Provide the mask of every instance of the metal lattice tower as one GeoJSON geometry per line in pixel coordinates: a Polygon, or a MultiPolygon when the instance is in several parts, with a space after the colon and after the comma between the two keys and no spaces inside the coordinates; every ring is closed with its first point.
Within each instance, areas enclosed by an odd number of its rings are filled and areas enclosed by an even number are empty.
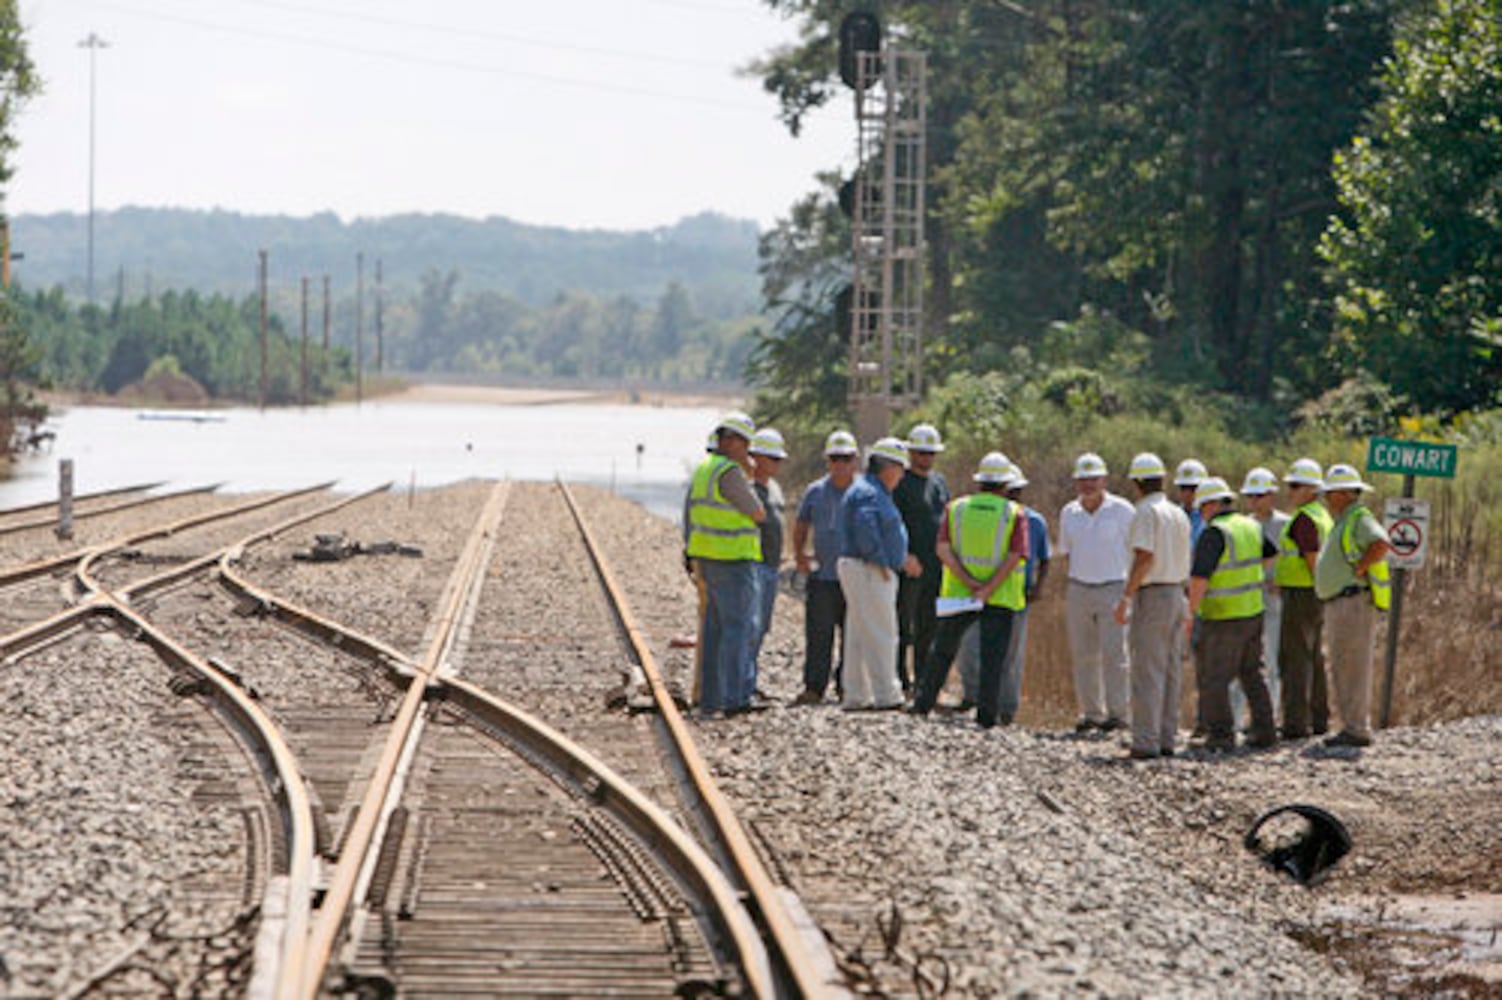
{"type": "Polygon", "coordinates": [[[858,133],[858,164],[854,179],[852,222],[853,244],[853,290],[851,314],[849,397],[862,441],[886,434],[891,410],[918,402],[922,391],[923,270],[926,161],[926,56],[911,50],[860,51],[856,57],[855,107],[858,133]]]}

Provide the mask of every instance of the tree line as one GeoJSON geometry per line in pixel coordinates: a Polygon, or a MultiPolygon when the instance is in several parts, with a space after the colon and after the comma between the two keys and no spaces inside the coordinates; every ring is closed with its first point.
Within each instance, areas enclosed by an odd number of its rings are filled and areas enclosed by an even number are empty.
{"type": "MultiPolygon", "coordinates": [[[[836,28],[851,10],[876,10],[888,43],[922,49],[929,64],[928,364],[932,383],[966,373],[1033,370],[1046,353],[1061,397],[1111,399],[1132,375],[1292,417],[1304,403],[1352,383],[1402,408],[1447,416],[1498,405],[1502,371],[1502,0],[912,0],[764,0],[802,25],[801,43],[770,53],[754,66],[794,135],[812,109],[850,96],[838,77],[836,28]],[[1102,353],[1103,344],[1142,348],[1102,353]]],[[[849,227],[836,199],[843,176],[831,173],[761,240],[761,270],[771,325],[760,337],[750,368],[769,408],[817,415],[841,409],[847,333],[836,320],[836,293],[848,279],[849,227]]]]}

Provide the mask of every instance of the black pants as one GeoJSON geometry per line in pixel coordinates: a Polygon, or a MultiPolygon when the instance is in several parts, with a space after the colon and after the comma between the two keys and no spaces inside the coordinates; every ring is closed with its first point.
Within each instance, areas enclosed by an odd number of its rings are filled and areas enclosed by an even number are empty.
{"type": "Polygon", "coordinates": [[[1300,737],[1327,731],[1329,718],[1328,686],[1322,644],[1323,607],[1311,588],[1284,587],[1283,592],[1283,613],[1279,643],[1278,661],[1285,735],[1300,737]]]}
{"type": "Polygon", "coordinates": [[[898,602],[899,644],[898,649],[897,674],[904,691],[912,689],[912,675],[920,672],[927,659],[934,640],[937,623],[935,608],[942,577],[942,566],[931,569],[926,566],[921,576],[915,578],[899,575],[898,602]],[[912,672],[908,667],[908,649],[912,650],[912,672]]]}
{"type": "Polygon", "coordinates": [[[823,694],[827,688],[836,647],[835,640],[836,630],[840,633],[840,665],[835,667],[836,685],[840,685],[840,669],[842,665],[843,633],[846,610],[844,595],[839,580],[824,580],[809,577],[806,591],[804,684],[806,689],[823,694]]]}
{"type": "Polygon", "coordinates": [[[1014,613],[1010,608],[987,605],[981,610],[947,617],[939,621],[933,644],[919,674],[913,707],[915,711],[925,712],[931,710],[943,685],[965,632],[978,618],[980,627],[980,675],[976,719],[982,727],[989,728],[997,723],[997,710],[1003,669],[1013,627],[1014,613]]]}
{"type": "Polygon", "coordinates": [[[1263,617],[1261,613],[1250,618],[1223,620],[1201,620],[1197,651],[1200,665],[1197,697],[1202,719],[1210,739],[1221,741],[1234,740],[1235,722],[1230,703],[1229,686],[1232,680],[1238,680],[1246,697],[1251,717],[1249,735],[1255,740],[1270,740],[1275,737],[1271,700],[1263,673],[1262,638],[1263,617]]]}

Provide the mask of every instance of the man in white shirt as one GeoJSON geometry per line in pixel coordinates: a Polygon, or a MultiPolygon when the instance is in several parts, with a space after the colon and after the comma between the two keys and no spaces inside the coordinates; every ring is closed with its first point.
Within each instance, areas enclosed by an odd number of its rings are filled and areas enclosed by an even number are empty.
{"type": "Polygon", "coordinates": [[[1076,733],[1109,732],[1124,728],[1130,700],[1125,628],[1115,620],[1114,611],[1122,594],[1127,573],[1128,531],[1134,512],[1133,504],[1106,490],[1107,466],[1100,456],[1087,452],[1076,459],[1073,476],[1078,496],[1061,510],[1057,556],[1068,558],[1068,584],[1066,594],[1066,620],[1076,694],[1081,713],[1076,733]]]}
{"type": "Polygon", "coordinates": [[[1129,473],[1139,496],[1127,536],[1132,554],[1131,570],[1113,618],[1122,626],[1130,619],[1132,741],[1128,756],[1136,760],[1174,755],[1182,661],[1179,644],[1187,611],[1185,588],[1191,569],[1190,522],[1182,508],[1167,499],[1163,489],[1167,471],[1161,459],[1153,453],[1141,453],[1133,459],[1129,473]]]}

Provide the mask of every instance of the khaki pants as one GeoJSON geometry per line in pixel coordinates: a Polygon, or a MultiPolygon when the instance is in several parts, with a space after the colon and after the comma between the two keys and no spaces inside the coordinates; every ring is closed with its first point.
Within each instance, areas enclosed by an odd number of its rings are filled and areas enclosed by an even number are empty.
{"type": "Polygon", "coordinates": [[[1070,580],[1066,596],[1066,623],[1073,668],[1075,690],[1082,718],[1098,723],[1111,719],[1127,720],[1129,707],[1129,681],[1125,629],[1114,621],[1113,614],[1124,588],[1124,581],[1098,585],[1086,585],[1070,580]]]}
{"type": "Polygon", "coordinates": [[[1130,651],[1132,748],[1144,751],[1172,751],[1175,746],[1182,667],[1180,640],[1187,611],[1187,601],[1182,585],[1145,586],[1137,593],[1132,608],[1129,636],[1130,651]]]}
{"type": "Polygon", "coordinates": [[[1337,709],[1341,719],[1343,729],[1355,736],[1370,737],[1370,707],[1372,683],[1373,638],[1376,624],[1376,612],[1368,593],[1364,592],[1336,598],[1324,603],[1324,620],[1337,709]]]}
{"type": "Polygon", "coordinates": [[[896,657],[899,639],[896,603],[898,581],[895,571],[883,571],[877,565],[843,556],[836,565],[846,603],[845,639],[843,677],[844,698],[843,707],[850,709],[884,708],[901,705],[904,699],[896,671],[896,657]]]}

